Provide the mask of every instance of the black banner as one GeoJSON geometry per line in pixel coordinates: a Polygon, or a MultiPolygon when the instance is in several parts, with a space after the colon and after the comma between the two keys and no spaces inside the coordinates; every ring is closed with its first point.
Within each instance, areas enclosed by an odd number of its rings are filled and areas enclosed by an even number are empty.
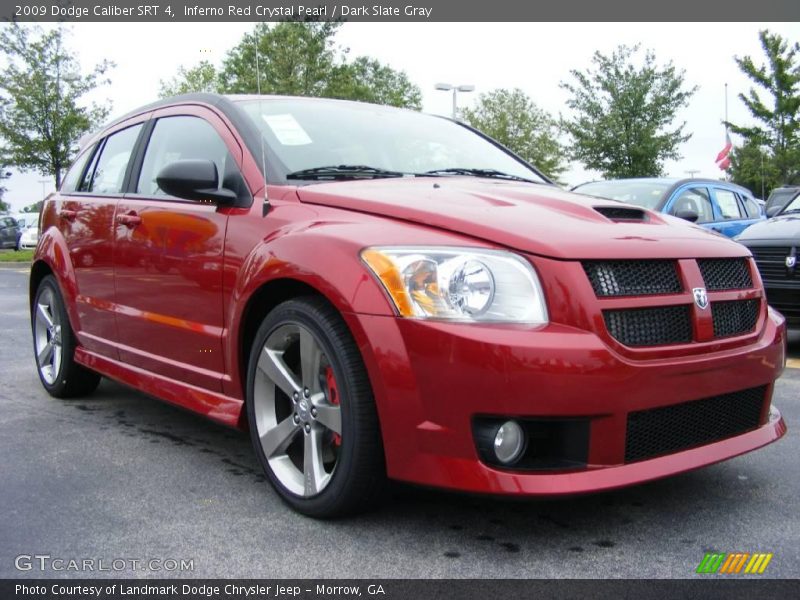
{"type": "Polygon", "coordinates": [[[673,598],[695,598],[728,600],[762,598],[799,597],[800,583],[796,580],[778,580],[713,577],[691,580],[380,580],[128,580],[0,580],[0,597],[4,600],[200,600],[316,600],[368,598],[392,600],[409,599],[417,600],[432,599],[484,600],[488,598],[505,598],[523,600],[611,598],[620,599],[673,598]]]}
{"type": "Polygon", "coordinates": [[[57,21],[72,22],[167,22],[268,21],[333,19],[368,22],[463,22],[628,21],[800,21],[800,2],[796,0],[703,0],[672,0],[668,2],[647,2],[640,0],[490,0],[381,0],[364,2],[356,0],[42,0],[2,0],[0,19],[7,20],[51,22],[57,21]]]}

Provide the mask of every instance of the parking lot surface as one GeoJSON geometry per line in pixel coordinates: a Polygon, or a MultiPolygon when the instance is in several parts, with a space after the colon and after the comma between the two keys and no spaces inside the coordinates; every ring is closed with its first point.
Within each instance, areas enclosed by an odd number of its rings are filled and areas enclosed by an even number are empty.
{"type": "MultiPolygon", "coordinates": [[[[800,368],[789,368],[778,382],[774,401],[788,423],[789,433],[779,442],[754,453],[687,474],[615,492],[559,500],[511,501],[395,486],[383,507],[367,515],[330,522],[314,521],[292,512],[281,502],[260,473],[248,437],[106,380],[92,397],[69,401],[53,400],[40,386],[34,366],[27,306],[27,269],[0,269],[0,501],[0,577],[90,576],[94,574],[15,569],[15,558],[21,555],[45,554],[61,559],[192,560],[192,571],[121,570],[93,575],[220,577],[312,577],[415,578],[692,577],[705,552],[769,552],[775,554],[762,577],[795,577],[800,570],[800,461],[800,368]]],[[[791,365],[800,367],[800,344],[793,344],[791,365]]]]}

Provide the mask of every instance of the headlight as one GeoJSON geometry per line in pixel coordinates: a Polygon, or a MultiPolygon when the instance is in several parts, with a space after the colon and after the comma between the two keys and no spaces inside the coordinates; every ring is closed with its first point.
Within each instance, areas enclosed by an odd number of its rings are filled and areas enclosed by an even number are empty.
{"type": "Polygon", "coordinates": [[[544,296],[537,276],[529,263],[515,254],[500,251],[442,247],[373,247],[362,250],[361,257],[385,288],[401,316],[407,317],[482,322],[516,322],[542,324],[548,320],[544,296]]]}

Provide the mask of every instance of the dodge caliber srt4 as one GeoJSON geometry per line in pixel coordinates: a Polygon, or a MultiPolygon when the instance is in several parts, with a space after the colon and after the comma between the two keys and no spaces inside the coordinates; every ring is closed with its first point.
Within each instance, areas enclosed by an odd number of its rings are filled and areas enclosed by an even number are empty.
{"type": "Polygon", "coordinates": [[[774,384],[785,365],[784,319],[767,306],[760,277],[747,248],[679,219],[623,203],[564,192],[512,152],[462,123],[411,111],[334,100],[198,94],[164,100],[128,114],[85,141],[59,192],[46,201],[29,285],[36,366],[46,391],[59,398],[92,393],[103,375],[250,433],[259,462],[280,497],[304,514],[322,517],[351,513],[374,505],[387,479],[465,491],[520,496],[542,496],[600,491],[667,476],[724,460],[769,444],[785,434],[785,423],[771,402],[774,384]]]}

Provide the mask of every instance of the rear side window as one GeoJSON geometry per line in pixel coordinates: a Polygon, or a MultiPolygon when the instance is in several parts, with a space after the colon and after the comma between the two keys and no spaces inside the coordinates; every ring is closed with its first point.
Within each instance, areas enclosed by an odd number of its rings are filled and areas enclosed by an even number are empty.
{"type": "Polygon", "coordinates": [[[81,154],[66,174],[62,182],[60,193],[67,194],[74,192],[78,187],[78,185],[87,163],[94,153],[94,145],[93,147],[81,154]]]}
{"type": "Polygon", "coordinates": [[[716,197],[723,219],[738,219],[742,218],[739,204],[737,200],[736,194],[731,191],[717,188],[716,190],[716,197]]]}
{"type": "Polygon", "coordinates": [[[238,174],[238,169],[223,140],[210,123],[199,117],[188,116],[163,117],[157,121],[147,147],[136,191],[140,194],[151,196],[162,196],[166,195],[159,187],[156,180],[159,172],[167,165],[178,160],[193,159],[210,160],[216,164],[220,185],[232,173],[238,174]]]}
{"type": "Polygon", "coordinates": [[[758,205],[753,198],[746,196],[741,196],[742,202],[745,208],[748,217],[752,218],[756,218],[760,216],[760,209],[758,205]]]}
{"type": "Polygon", "coordinates": [[[676,215],[683,211],[690,211],[698,214],[698,218],[697,223],[704,223],[713,221],[713,211],[709,193],[707,189],[702,187],[696,187],[684,190],[673,203],[670,213],[676,215]]]}
{"type": "Polygon", "coordinates": [[[96,155],[80,186],[80,191],[102,194],[111,194],[122,193],[126,171],[135,145],[142,127],[142,123],[112,134],[107,138],[104,145],[96,155]]]}

